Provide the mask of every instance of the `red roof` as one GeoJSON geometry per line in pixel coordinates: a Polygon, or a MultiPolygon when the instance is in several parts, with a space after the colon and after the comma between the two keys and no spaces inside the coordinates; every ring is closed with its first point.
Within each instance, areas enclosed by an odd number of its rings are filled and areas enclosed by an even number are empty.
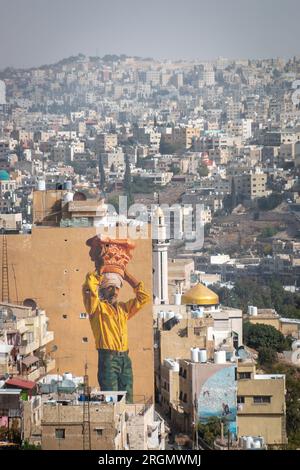
{"type": "Polygon", "coordinates": [[[13,378],[8,380],[7,380],[5,384],[6,385],[17,388],[23,389],[27,389],[31,390],[35,388],[36,387],[36,383],[35,382],[17,378],[13,378]]]}

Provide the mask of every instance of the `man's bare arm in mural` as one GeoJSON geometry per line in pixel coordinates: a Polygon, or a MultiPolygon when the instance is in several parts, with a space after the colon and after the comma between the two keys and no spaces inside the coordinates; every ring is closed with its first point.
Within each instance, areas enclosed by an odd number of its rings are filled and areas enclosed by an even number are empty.
{"type": "Polygon", "coordinates": [[[123,308],[128,314],[128,319],[132,318],[142,307],[150,301],[150,297],[149,293],[145,291],[143,282],[138,280],[126,270],[124,274],[124,279],[133,289],[135,293],[135,298],[128,301],[124,303],[121,303],[123,308]]]}

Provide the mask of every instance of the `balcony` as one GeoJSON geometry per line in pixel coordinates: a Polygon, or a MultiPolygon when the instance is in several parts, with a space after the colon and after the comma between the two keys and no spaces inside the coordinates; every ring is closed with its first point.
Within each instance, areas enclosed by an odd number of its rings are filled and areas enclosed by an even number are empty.
{"type": "Polygon", "coordinates": [[[28,342],[27,340],[23,340],[21,343],[21,345],[19,348],[19,353],[24,356],[32,353],[39,348],[39,342],[37,341],[28,342]]]}
{"type": "Polygon", "coordinates": [[[54,340],[54,332],[50,331],[48,331],[45,336],[44,335],[41,339],[41,342],[40,347],[44,346],[54,340]]]}
{"type": "Polygon", "coordinates": [[[54,370],[56,365],[56,363],[55,359],[51,359],[46,362],[46,368],[45,366],[46,373],[50,373],[49,372],[54,370]]]}
{"type": "Polygon", "coordinates": [[[41,375],[40,370],[40,368],[38,368],[32,371],[27,373],[27,375],[24,371],[23,375],[26,379],[31,381],[35,381],[39,379],[41,375]]]}

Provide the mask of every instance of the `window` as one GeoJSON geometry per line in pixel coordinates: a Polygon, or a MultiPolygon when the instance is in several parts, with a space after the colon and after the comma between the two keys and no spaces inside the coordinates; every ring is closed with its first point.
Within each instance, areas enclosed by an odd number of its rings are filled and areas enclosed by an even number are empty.
{"type": "Polygon", "coordinates": [[[80,319],[86,319],[88,317],[87,313],[80,313],[80,319]]]}
{"type": "Polygon", "coordinates": [[[194,335],[199,336],[200,336],[201,331],[201,327],[194,327],[194,335]]]}
{"type": "Polygon", "coordinates": [[[240,404],[244,404],[245,402],[245,397],[243,396],[237,396],[237,403],[240,404]]]}
{"type": "Polygon", "coordinates": [[[183,399],[183,395],[182,391],[180,391],[179,398],[181,401],[183,399]]]}
{"type": "Polygon", "coordinates": [[[253,398],[253,402],[254,404],[271,403],[271,396],[254,396],[253,398]]]}
{"type": "Polygon", "coordinates": [[[88,338],[87,337],[83,337],[82,340],[83,343],[87,343],[88,342],[88,338]]]}
{"type": "Polygon", "coordinates": [[[251,379],[251,372],[240,372],[239,375],[239,379],[251,379]]]}
{"type": "Polygon", "coordinates": [[[183,402],[186,403],[187,403],[187,396],[186,392],[183,396],[183,402]]]}
{"type": "Polygon", "coordinates": [[[97,436],[102,436],[103,434],[103,429],[97,428],[94,429],[94,430],[97,436]]]}
{"type": "Polygon", "coordinates": [[[63,428],[57,428],[59,429],[55,429],[55,437],[58,439],[65,439],[65,429],[63,428]]]}

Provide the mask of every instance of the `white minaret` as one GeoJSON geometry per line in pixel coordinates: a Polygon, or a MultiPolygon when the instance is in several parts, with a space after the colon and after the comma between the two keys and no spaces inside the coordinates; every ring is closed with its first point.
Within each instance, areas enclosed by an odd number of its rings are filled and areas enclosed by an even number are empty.
{"type": "Polygon", "coordinates": [[[163,212],[161,208],[157,208],[154,214],[152,229],[153,264],[153,284],[154,304],[169,304],[168,293],[168,250],[169,242],[167,239],[167,232],[163,212]]]}

